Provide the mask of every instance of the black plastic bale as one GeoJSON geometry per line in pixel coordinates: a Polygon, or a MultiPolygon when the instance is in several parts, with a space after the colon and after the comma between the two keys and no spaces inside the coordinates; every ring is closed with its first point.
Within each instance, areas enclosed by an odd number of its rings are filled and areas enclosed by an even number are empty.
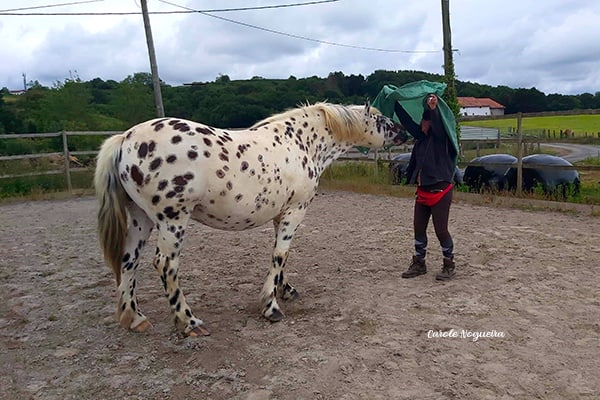
{"type": "Polygon", "coordinates": [[[482,190],[504,190],[506,185],[505,178],[505,174],[511,166],[517,162],[517,158],[509,154],[492,154],[475,158],[469,163],[475,165],[468,165],[465,169],[463,180],[470,190],[478,192],[482,190]]]}
{"type": "MultiPolygon", "coordinates": [[[[574,169],[566,169],[552,168],[552,166],[560,166],[573,167],[570,162],[560,157],[546,154],[533,154],[522,159],[522,165],[530,168],[523,168],[523,191],[531,192],[540,187],[546,195],[553,195],[565,198],[570,194],[578,194],[580,189],[580,179],[579,172],[574,169]],[[550,165],[550,168],[545,167],[550,165]]],[[[517,185],[517,169],[512,167],[505,173],[505,179],[509,189],[515,189],[517,185]]]]}

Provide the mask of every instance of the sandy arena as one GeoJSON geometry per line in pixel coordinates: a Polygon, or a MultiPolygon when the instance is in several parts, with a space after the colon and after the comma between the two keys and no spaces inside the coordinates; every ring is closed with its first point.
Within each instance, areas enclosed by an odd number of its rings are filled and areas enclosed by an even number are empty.
{"type": "Polygon", "coordinates": [[[433,279],[441,264],[440,250],[430,225],[429,274],[408,281],[400,278],[412,255],[412,199],[320,190],[294,240],[286,269],[302,298],[292,303],[281,303],[287,318],[273,325],[259,316],[258,297],[268,268],[274,236],[271,224],[241,233],[217,231],[194,222],[187,232],[180,272],[182,286],[197,317],[204,319],[213,336],[187,339],[174,329],[158,275],[150,264],[155,242],[146,247],[139,289],[140,305],[154,326],[143,335],[124,331],[115,320],[116,299],[114,278],[102,261],[95,230],[95,198],[0,204],[0,399],[245,399],[250,400],[345,399],[600,399],[600,218],[581,212],[528,211],[480,206],[457,200],[452,208],[450,226],[456,246],[457,279],[443,284],[433,279]]]}

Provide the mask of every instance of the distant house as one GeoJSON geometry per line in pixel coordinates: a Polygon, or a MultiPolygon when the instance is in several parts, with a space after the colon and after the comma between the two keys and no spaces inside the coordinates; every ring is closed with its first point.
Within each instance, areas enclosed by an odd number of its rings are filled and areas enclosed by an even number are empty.
{"type": "Polygon", "coordinates": [[[9,90],[9,93],[12,95],[21,95],[27,92],[24,90],[9,90]]]}
{"type": "Polygon", "coordinates": [[[464,116],[479,116],[500,115],[504,115],[505,106],[504,106],[489,98],[462,97],[458,97],[458,102],[460,106],[460,114],[464,116]]]}

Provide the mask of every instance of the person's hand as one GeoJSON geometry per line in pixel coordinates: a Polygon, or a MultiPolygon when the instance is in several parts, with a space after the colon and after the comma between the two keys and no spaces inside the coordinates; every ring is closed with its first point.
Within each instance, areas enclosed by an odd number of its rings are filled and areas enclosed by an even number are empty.
{"type": "Polygon", "coordinates": [[[427,135],[430,127],[431,126],[431,122],[432,121],[423,119],[421,122],[421,129],[424,134],[427,135]]]}
{"type": "Polygon", "coordinates": [[[436,108],[438,101],[437,95],[431,94],[427,96],[426,102],[427,106],[432,110],[436,108]]]}

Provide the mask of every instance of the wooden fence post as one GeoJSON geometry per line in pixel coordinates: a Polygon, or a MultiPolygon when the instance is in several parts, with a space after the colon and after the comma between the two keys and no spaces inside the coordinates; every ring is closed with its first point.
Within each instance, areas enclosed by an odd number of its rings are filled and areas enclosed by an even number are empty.
{"type": "Polygon", "coordinates": [[[518,139],[517,144],[518,148],[517,155],[517,182],[516,193],[521,196],[522,190],[523,175],[522,172],[522,155],[523,151],[522,148],[523,144],[522,139],[522,114],[520,111],[517,115],[517,129],[518,139]]]}
{"type": "Polygon", "coordinates": [[[379,160],[379,154],[378,150],[375,150],[374,154],[375,166],[375,167],[374,175],[376,182],[378,178],[379,160]]]}
{"type": "Polygon", "coordinates": [[[500,129],[498,129],[497,140],[496,145],[496,149],[500,149],[501,141],[500,129]]]}
{"type": "Polygon", "coordinates": [[[70,159],[69,152],[68,148],[67,135],[66,131],[61,131],[61,135],[63,144],[63,152],[65,167],[65,172],[67,184],[67,187],[69,194],[72,194],[72,186],[70,170],[70,159]]]}

